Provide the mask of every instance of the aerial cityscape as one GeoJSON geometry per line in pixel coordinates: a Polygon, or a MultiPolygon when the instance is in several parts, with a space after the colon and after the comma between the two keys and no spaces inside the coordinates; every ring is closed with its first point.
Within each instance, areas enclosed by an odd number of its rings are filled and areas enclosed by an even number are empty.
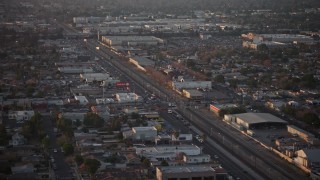
{"type": "Polygon", "coordinates": [[[320,180],[320,0],[170,0],[11,0],[0,2],[0,174],[0,180],[298,180],[320,180]]]}

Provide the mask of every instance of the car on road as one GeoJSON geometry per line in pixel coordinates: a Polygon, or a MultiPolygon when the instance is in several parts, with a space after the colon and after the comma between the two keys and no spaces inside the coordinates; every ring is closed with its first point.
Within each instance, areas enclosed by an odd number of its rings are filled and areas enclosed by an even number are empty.
{"type": "Polygon", "coordinates": [[[56,170],[57,170],[57,165],[55,164],[53,164],[53,169],[56,170]]]}
{"type": "Polygon", "coordinates": [[[58,152],[57,149],[53,149],[53,152],[56,153],[58,152]]]}
{"type": "Polygon", "coordinates": [[[204,141],[203,138],[199,135],[196,135],[195,138],[201,143],[205,142],[204,141]]]}

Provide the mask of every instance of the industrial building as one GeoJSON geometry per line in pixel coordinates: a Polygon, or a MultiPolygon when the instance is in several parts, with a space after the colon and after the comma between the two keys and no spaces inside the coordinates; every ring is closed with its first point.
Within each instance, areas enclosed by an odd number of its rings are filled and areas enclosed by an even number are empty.
{"type": "Polygon", "coordinates": [[[296,154],[297,157],[294,158],[294,163],[301,166],[306,168],[312,171],[317,171],[319,174],[320,168],[320,149],[303,149],[296,152],[296,154]]]}
{"type": "Polygon", "coordinates": [[[187,166],[165,166],[157,167],[156,170],[156,174],[157,180],[171,180],[176,179],[176,180],[180,179],[189,180],[193,179],[206,180],[215,180],[216,178],[216,173],[214,169],[210,166],[206,165],[197,165],[195,166],[189,165],[187,166]]]}
{"type": "Polygon", "coordinates": [[[101,38],[102,42],[109,46],[127,46],[146,45],[154,45],[163,44],[163,40],[159,38],[157,38],[153,36],[102,36],[101,38]]]}
{"type": "Polygon", "coordinates": [[[129,62],[133,64],[139,68],[141,70],[146,72],[146,69],[144,67],[148,66],[152,66],[152,68],[155,64],[155,62],[149,59],[144,57],[134,56],[135,57],[130,57],[129,62]]]}
{"type": "Polygon", "coordinates": [[[266,127],[274,127],[285,128],[288,123],[285,121],[271,114],[267,113],[240,113],[242,114],[225,115],[224,120],[231,123],[235,123],[239,125],[244,129],[249,130],[261,128],[266,127]]]}
{"type": "Polygon", "coordinates": [[[288,132],[292,134],[293,135],[299,136],[299,137],[308,142],[312,142],[313,139],[314,141],[315,136],[312,134],[304,130],[293,125],[287,125],[287,128],[288,132]]]}
{"type": "Polygon", "coordinates": [[[304,35],[294,34],[257,34],[250,33],[246,34],[242,34],[243,42],[243,47],[254,49],[257,49],[260,45],[264,44],[269,48],[274,48],[288,44],[296,44],[300,43],[311,44],[315,43],[314,39],[312,37],[304,35]]]}

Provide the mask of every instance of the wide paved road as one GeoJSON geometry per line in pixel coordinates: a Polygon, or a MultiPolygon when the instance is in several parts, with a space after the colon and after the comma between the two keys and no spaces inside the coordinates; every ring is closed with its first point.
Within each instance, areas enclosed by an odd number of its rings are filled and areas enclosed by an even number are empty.
{"type": "MultiPolygon", "coordinates": [[[[52,166],[51,167],[54,173],[53,179],[62,180],[69,180],[74,179],[74,175],[73,171],[69,165],[65,161],[65,157],[56,141],[57,139],[53,129],[54,128],[54,124],[52,123],[52,119],[51,115],[47,114],[43,114],[43,124],[45,131],[48,135],[50,140],[50,146],[48,153],[49,153],[49,157],[53,157],[54,159],[54,165],[55,163],[57,168],[54,170],[52,166]],[[56,151],[58,152],[54,152],[54,149],[58,150],[56,151]]],[[[53,164],[53,163],[50,158],[50,163],[53,164]]]]}

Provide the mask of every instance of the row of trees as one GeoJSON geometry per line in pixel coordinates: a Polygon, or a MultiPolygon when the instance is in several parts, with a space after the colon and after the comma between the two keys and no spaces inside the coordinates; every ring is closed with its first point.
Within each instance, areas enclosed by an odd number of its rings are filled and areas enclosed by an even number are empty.
{"type": "Polygon", "coordinates": [[[309,110],[303,109],[299,110],[296,108],[292,106],[286,105],[281,108],[281,111],[285,114],[295,118],[300,119],[300,120],[308,125],[312,126],[314,128],[319,128],[320,126],[320,120],[319,116],[315,113],[309,110]]]}

